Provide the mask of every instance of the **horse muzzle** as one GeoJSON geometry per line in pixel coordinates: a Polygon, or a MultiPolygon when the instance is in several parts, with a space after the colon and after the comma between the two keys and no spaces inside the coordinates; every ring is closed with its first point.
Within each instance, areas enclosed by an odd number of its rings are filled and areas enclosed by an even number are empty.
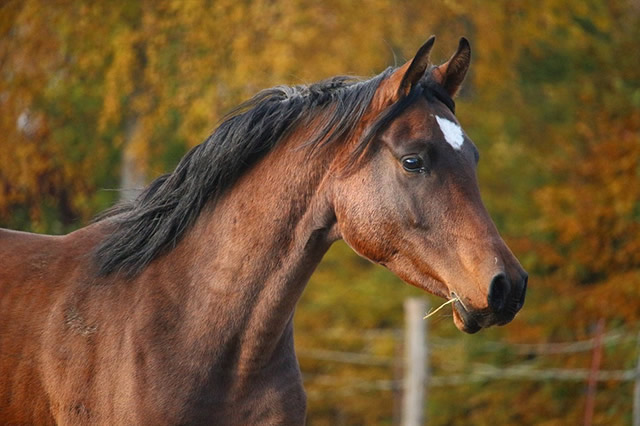
{"type": "MultiPolygon", "coordinates": [[[[477,332],[483,328],[487,328],[493,325],[505,325],[512,321],[515,316],[523,306],[525,300],[528,278],[527,272],[522,271],[516,279],[509,279],[504,273],[500,273],[494,276],[490,285],[487,300],[487,307],[482,309],[474,309],[468,308],[462,300],[458,298],[453,307],[454,324],[462,331],[472,334],[477,332]]],[[[457,297],[454,293],[452,297],[457,297]]]]}

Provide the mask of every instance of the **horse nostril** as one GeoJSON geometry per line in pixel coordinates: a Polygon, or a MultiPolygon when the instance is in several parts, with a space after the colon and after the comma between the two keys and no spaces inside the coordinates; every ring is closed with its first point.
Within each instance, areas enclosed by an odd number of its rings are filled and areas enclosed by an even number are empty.
{"type": "Polygon", "coordinates": [[[502,312],[505,308],[508,295],[509,291],[509,284],[508,280],[504,274],[500,273],[493,278],[490,287],[488,297],[488,302],[489,308],[493,311],[497,313],[502,312]]]}
{"type": "Polygon", "coordinates": [[[522,285],[522,287],[520,295],[517,306],[517,310],[521,309],[524,304],[526,293],[528,281],[528,275],[525,271],[523,274],[522,285]]]}

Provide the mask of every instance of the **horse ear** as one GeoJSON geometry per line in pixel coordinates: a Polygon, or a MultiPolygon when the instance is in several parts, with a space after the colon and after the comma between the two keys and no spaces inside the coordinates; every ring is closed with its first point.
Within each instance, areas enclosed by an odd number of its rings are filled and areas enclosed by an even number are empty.
{"type": "Polygon", "coordinates": [[[466,38],[462,37],[459,42],[457,50],[449,60],[443,64],[433,69],[432,74],[432,78],[446,90],[452,98],[457,94],[467,73],[470,64],[471,54],[470,44],[466,38]]]}
{"type": "Polygon", "coordinates": [[[426,70],[430,63],[430,53],[435,41],[435,37],[433,34],[419,49],[404,74],[398,88],[398,95],[406,96],[411,90],[420,80],[423,77],[426,70]]]}
{"type": "Polygon", "coordinates": [[[399,98],[407,95],[423,76],[429,64],[429,56],[435,40],[435,36],[431,36],[422,46],[418,51],[414,58],[395,70],[389,77],[382,82],[372,102],[375,106],[375,110],[381,110],[389,104],[394,102],[399,98]]]}

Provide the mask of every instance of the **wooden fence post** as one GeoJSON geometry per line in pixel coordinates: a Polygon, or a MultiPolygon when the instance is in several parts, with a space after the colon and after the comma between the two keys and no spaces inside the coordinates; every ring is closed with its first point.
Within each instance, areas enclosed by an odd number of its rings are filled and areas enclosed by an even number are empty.
{"type": "Polygon", "coordinates": [[[592,424],[595,407],[595,401],[597,385],[597,379],[602,356],[602,337],[604,333],[604,328],[605,324],[604,319],[600,319],[597,323],[595,332],[591,368],[589,373],[585,406],[584,426],[591,426],[592,424]]]}
{"type": "Polygon", "coordinates": [[[403,348],[404,344],[402,331],[399,333],[394,333],[394,355],[392,367],[393,371],[393,409],[392,426],[402,426],[403,394],[403,381],[404,365],[403,348]]]}
{"type": "Polygon", "coordinates": [[[402,426],[421,426],[425,423],[424,407],[428,368],[427,363],[427,337],[426,322],[423,318],[427,311],[428,303],[424,298],[410,298],[404,301],[405,319],[405,364],[403,394],[402,426]]]}
{"type": "Polygon", "coordinates": [[[640,426],[640,332],[638,335],[638,342],[637,346],[638,358],[635,373],[634,397],[633,404],[633,426],[640,426]]]}

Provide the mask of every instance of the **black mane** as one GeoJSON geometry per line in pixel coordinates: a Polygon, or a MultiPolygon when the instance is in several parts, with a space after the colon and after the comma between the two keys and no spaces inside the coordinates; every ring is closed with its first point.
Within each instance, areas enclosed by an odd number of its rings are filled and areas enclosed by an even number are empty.
{"type": "MultiPolygon", "coordinates": [[[[108,219],[113,221],[114,229],[97,247],[94,257],[101,276],[122,272],[130,276],[135,276],[160,254],[172,250],[194,223],[205,205],[213,201],[234,184],[241,174],[267,153],[295,127],[323,116],[322,124],[305,144],[311,150],[352,136],[381,82],[392,73],[394,69],[390,68],[368,80],[361,80],[351,77],[340,76],[307,86],[280,86],[262,91],[227,115],[222,123],[204,142],[190,150],[181,160],[173,172],[157,178],[134,200],[118,204],[98,217],[98,221],[108,219]]],[[[435,97],[454,111],[454,103],[443,88],[427,78],[417,88],[383,112],[361,140],[353,155],[361,155],[373,137],[404,110],[417,96],[422,95],[432,102],[435,97]]]]}

